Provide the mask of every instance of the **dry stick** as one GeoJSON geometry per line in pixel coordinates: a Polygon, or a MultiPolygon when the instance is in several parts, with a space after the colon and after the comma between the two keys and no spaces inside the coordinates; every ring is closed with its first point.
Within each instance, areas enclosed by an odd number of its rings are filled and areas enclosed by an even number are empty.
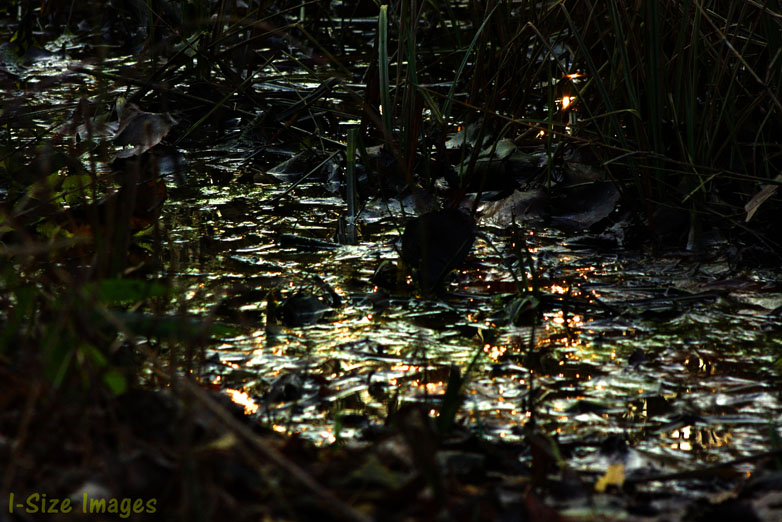
{"type": "MultiPolygon", "coordinates": [[[[153,365],[155,371],[161,378],[168,378],[181,389],[185,390],[208,410],[233,432],[241,437],[265,458],[284,471],[318,497],[327,509],[340,519],[358,522],[370,522],[370,519],[339,499],[332,493],[317,482],[299,466],[294,463],[277,450],[266,444],[264,440],[234,418],[230,412],[216,402],[198,385],[186,378],[165,371],[156,355],[145,345],[133,343],[153,365]]],[[[117,327],[133,341],[134,336],[120,320],[107,311],[103,311],[104,317],[117,327]]],[[[261,465],[256,460],[255,465],[261,465]]]]}
{"type": "MultiPolygon", "coordinates": [[[[292,476],[297,481],[314,493],[334,515],[342,519],[360,522],[369,522],[370,519],[343,502],[332,493],[317,482],[301,468],[275,449],[269,446],[257,435],[234,418],[231,413],[214,401],[201,387],[187,379],[175,376],[176,383],[182,386],[197,400],[230,429],[243,438],[260,453],[275,465],[292,476]]],[[[157,362],[153,361],[156,369],[162,371],[157,362]]],[[[147,355],[152,355],[150,351],[147,355]]]]}

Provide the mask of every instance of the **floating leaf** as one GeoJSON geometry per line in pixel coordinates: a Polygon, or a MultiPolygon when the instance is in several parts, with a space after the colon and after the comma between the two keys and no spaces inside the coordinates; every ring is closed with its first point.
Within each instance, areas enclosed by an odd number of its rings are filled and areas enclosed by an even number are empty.
{"type": "Polygon", "coordinates": [[[608,468],[603,476],[599,479],[595,485],[595,491],[601,493],[605,491],[608,486],[612,486],[622,487],[625,481],[624,466],[623,464],[611,464],[608,468]]]}

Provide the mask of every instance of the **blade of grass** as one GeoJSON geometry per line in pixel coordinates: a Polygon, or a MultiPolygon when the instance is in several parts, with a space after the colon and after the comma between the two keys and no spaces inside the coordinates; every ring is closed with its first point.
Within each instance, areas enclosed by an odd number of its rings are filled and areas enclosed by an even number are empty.
{"type": "Polygon", "coordinates": [[[346,161],[346,192],[347,206],[346,243],[352,245],[357,244],[356,218],[357,210],[357,192],[355,166],[356,146],[358,139],[358,129],[350,128],[347,134],[346,161]]]}
{"type": "Polygon", "coordinates": [[[392,111],[390,97],[389,72],[388,37],[388,5],[383,5],[380,9],[378,20],[378,60],[380,84],[381,114],[386,141],[390,143],[392,136],[392,111]]]}
{"type": "Polygon", "coordinates": [[[483,22],[476,32],[463,57],[447,95],[445,103],[441,112],[446,121],[448,118],[451,104],[456,87],[463,72],[467,64],[469,58],[477,44],[479,37],[488,23],[499,4],[493,8],[484,19],[483,22]]]}

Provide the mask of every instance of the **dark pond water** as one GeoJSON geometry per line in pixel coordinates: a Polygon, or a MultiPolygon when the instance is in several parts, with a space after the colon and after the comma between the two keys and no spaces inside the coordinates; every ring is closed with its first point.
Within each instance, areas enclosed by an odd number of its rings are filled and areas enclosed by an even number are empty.
{"type": "MultiPolygon", "coordinates": [[[[179,175],[166,177],[170,195],[162,215],[162,266],[180,287],[183,304],[191,313],[214,313],[219,321],[239,326],[243,335],[221,339],[208,347],[202,376],[279,432],[296,433],[321,445],[343,439],[358,442],[385,421],[390,402],[420,401],[436,409],[454,365],[464,373],[474,359],[459,420],[490,439],[520,440],[533,408],[538,425],[568,451],[570,465],[603,473],[606,441],[629,441],[628,476],[638,469],[671,472],[690,468],[694,462],[723,462],[768,450],[782,412],[780,378],[781,322],[770,313],[782,304],[779,273],[732,271],[718,245],[707,256],[676,253],[656,258],[647,251],[584,247],[590,238],[522,222],[521,226],[543,297],[543,320],[534,327],[501,321],[512,305],[513,278],[489,240],[508,258],[512,258],[510,228],[480,221],[480,236],[462,269],[452,277],[442,298],[424,298],[410,289],[381,295],[372,278],[383,261],[397,263],[400,232],[405,220],[398,201],[369,200],[359,219],[361,239],[354,247],[331,242],[346,203],[340,194],[327,191],[325,182],[305,182],[287,193],[291,184],[264,173],[299,151],[258,149],[237,130],[206,145],[211,128],[205,127],[198,146],[188,142],[166,149],[182,167],[179,175]],[[322,293],[320,280],[337,293],[343,302],[315,325],[266,328],[269,293],[277,288],[282,299],[303,288],[322,293]],[[306,238],[329,242],[329,247],[305,242],[306,238]]],[[[88,96],[97,84],[92,76],[65,71],[72,59],[54,54],[24,67],[25,93],[6,85],[7,99],[39,110],[38,129],[46,129],[66,117],[80,95],[88,96]]],[[[124,56],[104,63],[105,72],[131,61],[124,56]]],[[[291,80],[288,85],[305,91],[319,84],[291,80]]],[[[333,153],[339,149],[324,141],[313,147],[333,153]]],[[[408,217],[416,212],[410,202],[403,202],[408,217]]],[[[257,88],[273,92],[270,82],[257,88]]],[[[69,48],[58,41],[51,49],[69,48]]]]}

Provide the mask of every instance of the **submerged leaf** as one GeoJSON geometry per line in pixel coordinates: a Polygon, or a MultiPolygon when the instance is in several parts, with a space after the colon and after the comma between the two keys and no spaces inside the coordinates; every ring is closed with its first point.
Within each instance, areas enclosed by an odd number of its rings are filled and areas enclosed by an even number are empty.
{"type": "Polygon", "coordinates": [[[471,217],[455,209],[447,209],[439,211],[426,213],[408,222],[402,237],[402,248],[401,257],[408,265],[416,270],[416,276],[423,291],[430,291],[435,289],[449,272],[462,264],[471,250],[475,237],[474,224],[471,217]]]}

